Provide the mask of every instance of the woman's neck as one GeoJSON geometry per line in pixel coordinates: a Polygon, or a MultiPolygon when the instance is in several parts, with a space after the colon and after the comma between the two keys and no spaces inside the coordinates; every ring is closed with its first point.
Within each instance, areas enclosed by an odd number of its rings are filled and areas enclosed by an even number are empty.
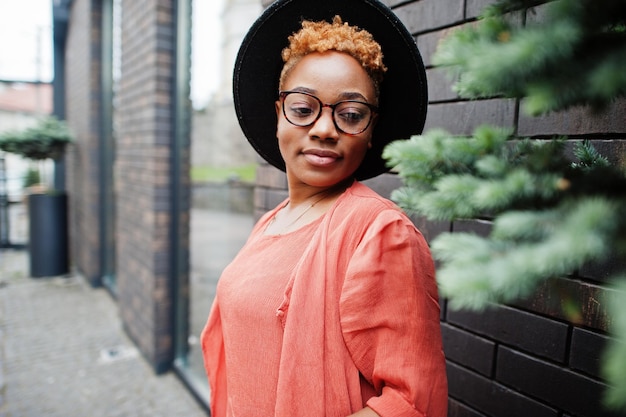
{"type": "Polygon", "coordinates": [[[305,185],[289,187],[289,204],[290,208],[295,208],[302,205],[308,205],[320,199],[328,200],[333,200],[345,191],[352,184],[354,180],[351,178],[329,187],[313,187],[305,185]]]}
{"type": "Polygon", "coordinates": [[[276,213],[270,221],[267,226],[264,233],[270,235],[278,235],[287,233],[296,230],[320,217],[329,210],[329,209],[339,197],[354,181],[350,180],[331,187],[321,188],[307,188],[296,193],[290,187],[290,198],[287,204],[276,213]],[[295,203],[291,198],[296,197],[295,203]]]}

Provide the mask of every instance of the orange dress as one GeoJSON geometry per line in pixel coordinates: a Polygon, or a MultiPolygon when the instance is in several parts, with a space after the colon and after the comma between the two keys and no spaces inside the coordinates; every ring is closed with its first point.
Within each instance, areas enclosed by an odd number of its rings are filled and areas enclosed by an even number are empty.
{"type": "Polygon", "coordinates": [[[439,309],[433,263],[426,242],[408,218],[391,202],[381,197],[361,183],[355,182],[320,219],[288,234],[277,236],[263,236],[263,231],[272,217],[285,202],[259,220],[245,246],[223,273],[218,286],[216,298],[201,338],[205,365],[211,388],[211,411],[213,417],[254,417],[262,415],[281,417],[344,417],[368,406],[382,416],[445,417],[447,412],[447,386],[439,320],[439,309]]]}

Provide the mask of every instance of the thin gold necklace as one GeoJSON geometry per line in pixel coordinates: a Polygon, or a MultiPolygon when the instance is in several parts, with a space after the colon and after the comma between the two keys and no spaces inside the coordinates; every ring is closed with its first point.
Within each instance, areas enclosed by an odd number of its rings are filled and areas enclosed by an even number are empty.
{"type": "MultiPolygon", "coordinates": [[[[283,230],[281,231],[286,231],[299,220],[311,209],[317,204],[332,194],[333,193],[324,193],[324,195],[320,198],[316,200],[307,207],[293,220],[281,229],[283,230]]],[[[272,221],[271,220],[270,225],[275,222],[277,216],[273,216],[272,221]]]]}

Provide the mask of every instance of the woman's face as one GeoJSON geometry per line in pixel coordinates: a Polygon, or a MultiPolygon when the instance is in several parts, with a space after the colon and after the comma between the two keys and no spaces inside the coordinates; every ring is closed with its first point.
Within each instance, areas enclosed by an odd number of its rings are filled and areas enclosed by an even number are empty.
{"type": "MultiPolygon", "coordinates": [[[[290,186],[297,184],[319,187],[330,187],[352,176],[361,163],[367,151],[371,146],[371,139],[376,116],[372,115],[372,121],[364,131],[355,135],[349,135],[338,130],[333,120],[332,109],[324,106],[321,115],[312,125],[303,127],[294,125],[288,121],[283,113],[283,98],[276,101],[277,122],[277,135],[280,151],[286,165],[287,176],[290,186]]],[[[356,100],[376,105],[376,100],[373,82],[357,60],[347,54],[334,51],[321,53],[312,53],[301,59],[291,70],[281,87],[281,91],[297,91],[307,93],[318,98],[324,104],[333,104],[345,100],[356,100]]]]}

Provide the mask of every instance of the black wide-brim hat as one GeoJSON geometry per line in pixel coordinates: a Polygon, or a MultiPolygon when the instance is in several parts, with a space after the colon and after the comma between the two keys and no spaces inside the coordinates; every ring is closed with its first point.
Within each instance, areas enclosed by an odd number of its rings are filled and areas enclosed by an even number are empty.
{"type": "Polygon", "coordinates": [[[260,156],[274,166],[285,171],[285,163],[280,153],[276,137],[277,119],[274,103],[278,98],[279,79],[283,64],[281,52],[288,44],[288,37],[299,30],[303,20],[331,22],[335,15],[339,15],[345,23],[367,30],[382,47],[383,61],[388,69],[380,86],[379,109],[379,119],[373,132],[372,145],[354,176],[360,180],[371,178],[389,170],[381,155],[384,147],[394,140],[405,139],[422,132],[425,121],[427,106],[427,84],[423,61],[412,36],[393,12],[379,0],[278,0],[270,5],[252,26],[243,41],[235,63],[233,82],[234,102],[238,120],[245,136],[260,156]]]}

